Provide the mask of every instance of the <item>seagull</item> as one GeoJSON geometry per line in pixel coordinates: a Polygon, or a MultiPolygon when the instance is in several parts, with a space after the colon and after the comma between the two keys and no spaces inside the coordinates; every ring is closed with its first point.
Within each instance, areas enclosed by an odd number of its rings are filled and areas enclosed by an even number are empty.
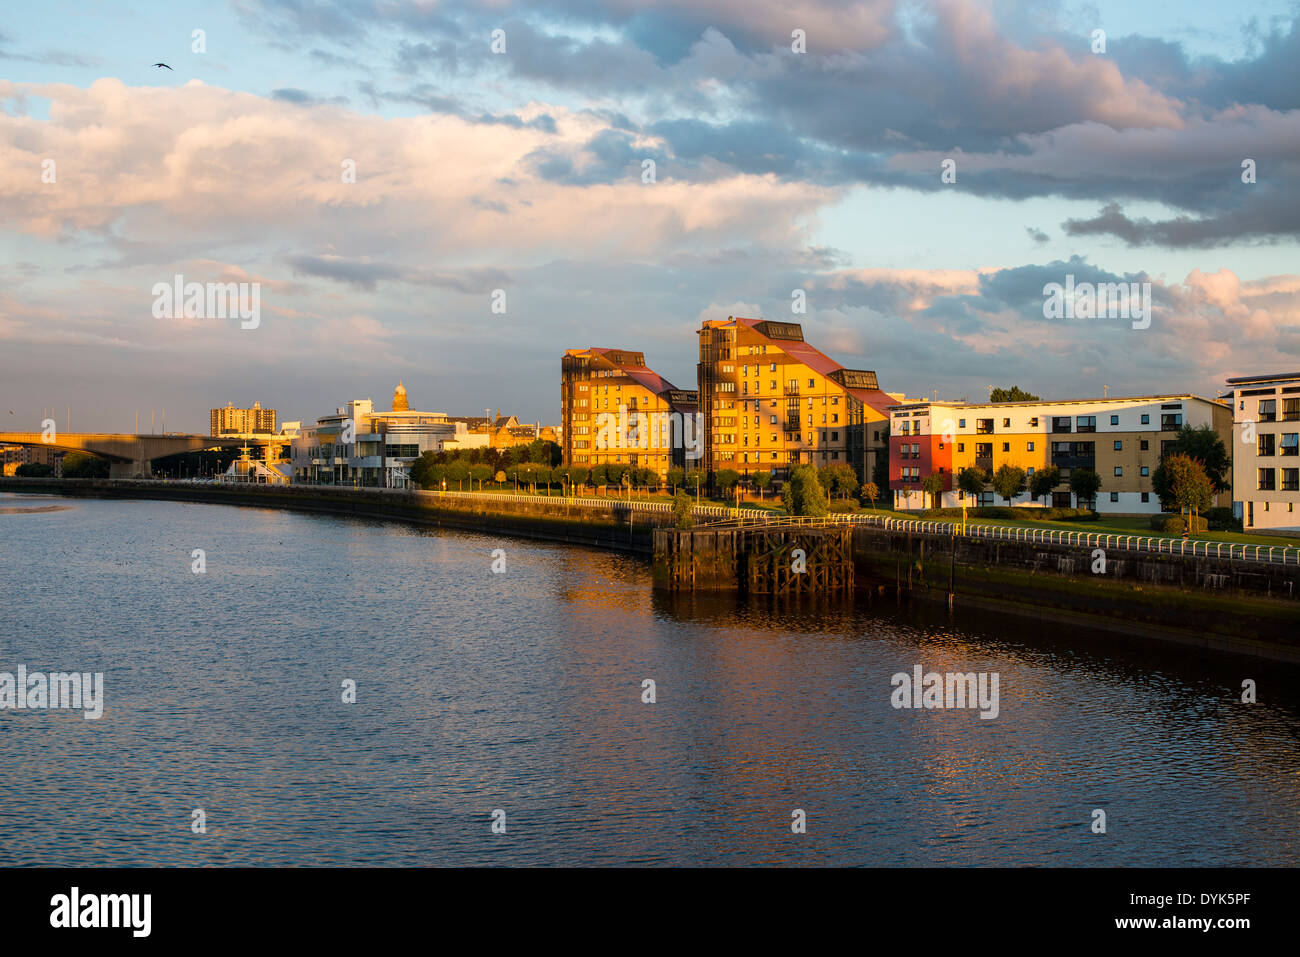
{"type": "Polygon", "coordinates": [[[158,68],[166,68],[172,70],[170,66],[164,63],[160,62],[152,65],[153,67],[158,68]]]}

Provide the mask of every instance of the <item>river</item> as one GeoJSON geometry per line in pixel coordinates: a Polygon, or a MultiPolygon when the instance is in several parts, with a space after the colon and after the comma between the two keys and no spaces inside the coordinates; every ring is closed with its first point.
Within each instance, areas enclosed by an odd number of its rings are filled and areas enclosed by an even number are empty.
{"type": "Polygon", "coordinates": [[[93,721],[72,710],[0,710],[0,865],[623,865],[1294,865],[1300,845],[1300,685],[1297,668],[1210,651],[994,615],[898,606],[893,598],[800,607],[716,597],[674,600],[653,590],[648,562],[621,554],[405,525],[214,505],[0,495],[0,589],[8,623],[0,640],[0,672],[103,672],[103,716],[93,721]],[[927,670],[998,675],[998,717],[986,720],[977,709],[902,709],[891,706],[892,675],[927,670]],[[1240,702],[1244,679],[1258,682],[1258,703],[1240,702]],[[1105,833],[1094,832],[1095,810],[1105,812],[1105,833]],[[356,703],[345,703],[345,682],[355,682],[356,703]]]}

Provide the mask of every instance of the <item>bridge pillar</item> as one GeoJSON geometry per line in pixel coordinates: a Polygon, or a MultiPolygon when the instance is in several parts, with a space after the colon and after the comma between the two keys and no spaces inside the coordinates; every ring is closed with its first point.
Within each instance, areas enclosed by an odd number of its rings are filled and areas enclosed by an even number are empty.
{"type": "Polygon", "coordinates": [[[113,461],[110,465],[110,479],[144,479],[151,478],[151,461],[147,459],[138,459],[133,462],[125,462],[113,461]]]}

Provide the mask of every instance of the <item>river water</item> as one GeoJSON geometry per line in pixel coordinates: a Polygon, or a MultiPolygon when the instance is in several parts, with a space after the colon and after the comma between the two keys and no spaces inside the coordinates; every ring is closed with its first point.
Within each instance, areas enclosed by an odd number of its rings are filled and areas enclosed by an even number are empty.
{"type": "Polygon", "coordinates": [[[672,600],[653,591],[647,562],[600,551],[386,523],[212,505],[0,495],[0,589],[8,623],[0,637],[0,672],[103,672],[105,705],[98,721],[69,710],[0,710],[0,865],[188,864],[603,865],[1294,865],[1300,848],[1300,685],[1295,668],[1221,653],[991,615],[899,607],[894,600],[798,607],[722,598],[672,600]],[[1000,711],[992,720],[971,709],[894,709],[892,675],[928,671],[998,674],[1000,711]],[[1240,703],[1242,680],[1257,681],[1258,703],[1240,703]],[[194,573],[194,550],[203,549],[206,572],[194,573]],[[792,832],[795,811],[803,811],[807,832],[792,832]],[[1106,833],[1094,833],[1095,811],[1105,812],[1106,833]],[[356,703],[343,702],[347,681],[356,682],[356,703]]]}

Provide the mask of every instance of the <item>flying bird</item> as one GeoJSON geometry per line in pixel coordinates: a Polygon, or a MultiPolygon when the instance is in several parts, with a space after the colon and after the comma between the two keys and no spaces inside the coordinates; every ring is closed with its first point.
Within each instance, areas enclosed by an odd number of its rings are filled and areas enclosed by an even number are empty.
{"type": "Polygon", "coordinates": [[[164,63],[160,62],[152,65],[153,67],[160,68],[166,68],[172,70],[170,66],[164,63]]]}

